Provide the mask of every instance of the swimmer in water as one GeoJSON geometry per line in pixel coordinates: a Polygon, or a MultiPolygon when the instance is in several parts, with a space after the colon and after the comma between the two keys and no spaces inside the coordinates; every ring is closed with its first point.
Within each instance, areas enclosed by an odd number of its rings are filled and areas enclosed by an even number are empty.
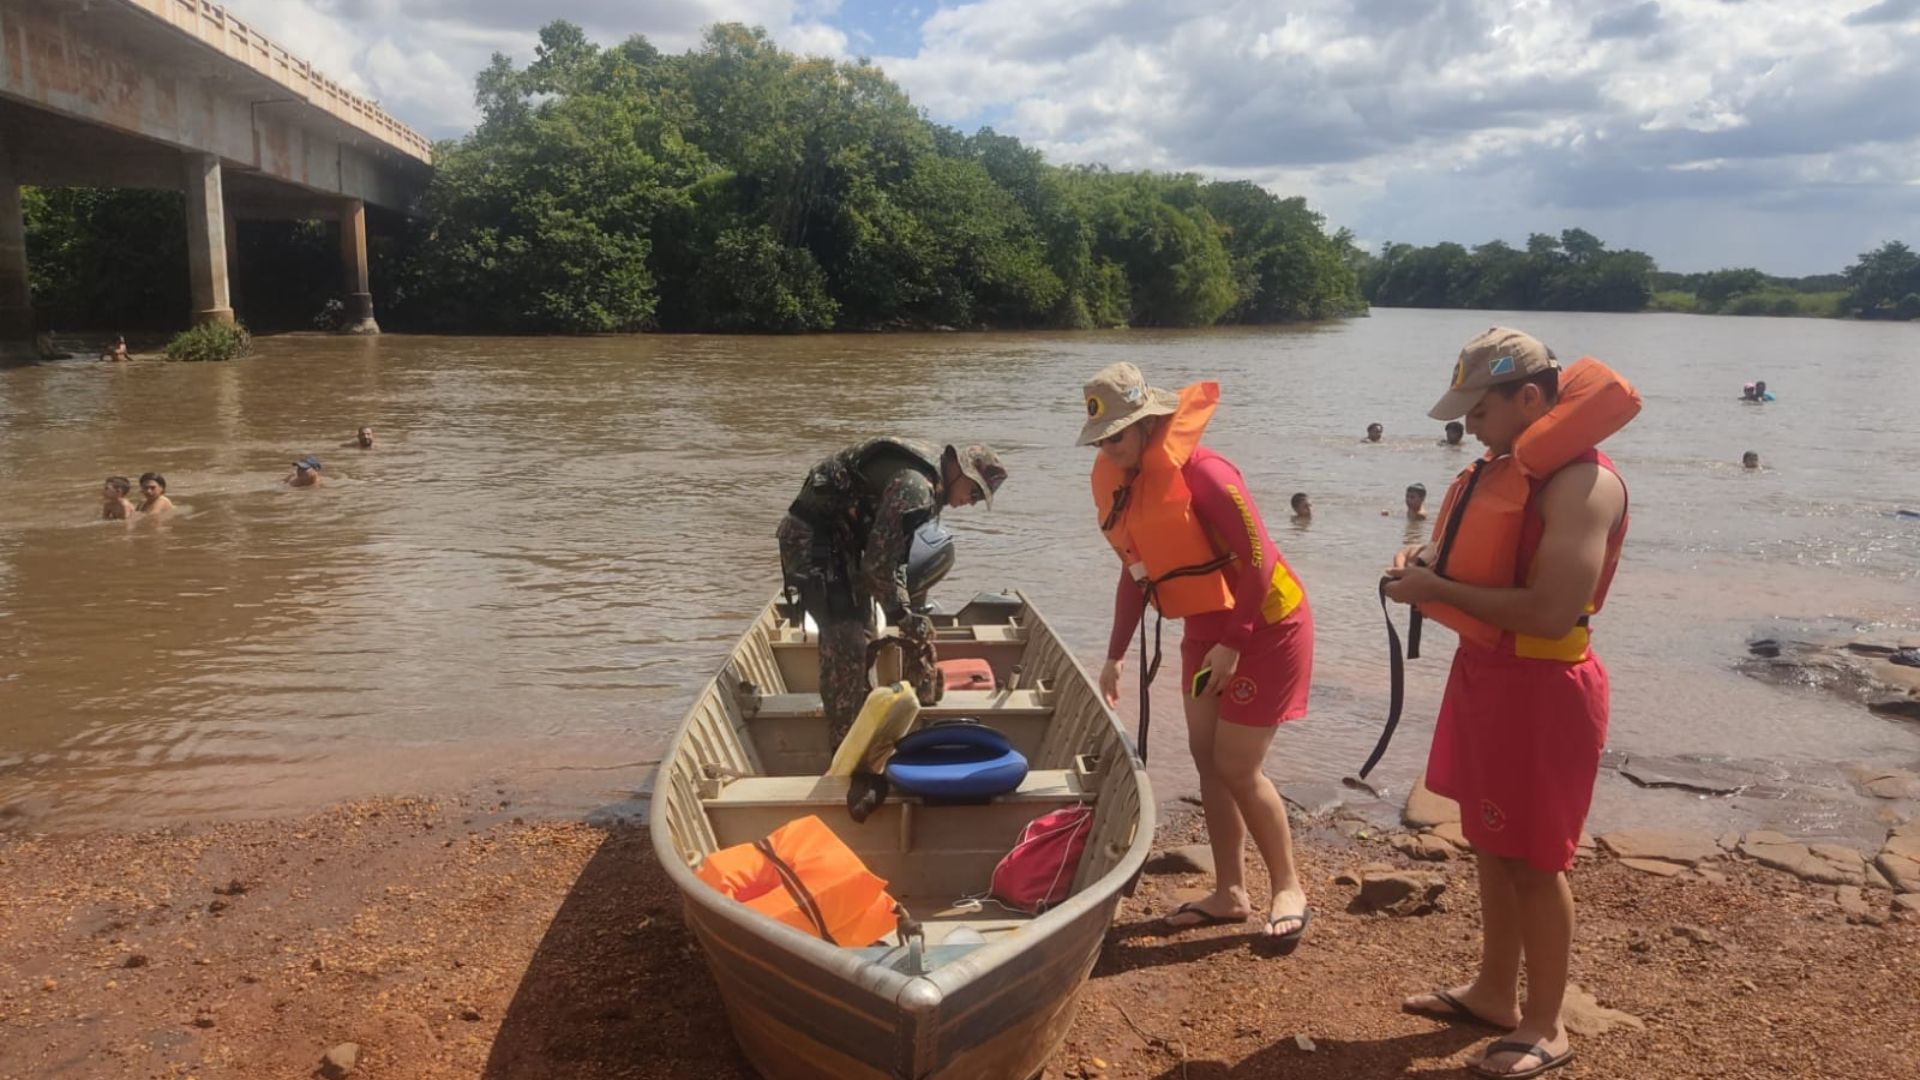
{"type": "MultiPolygon", "coordinates": [[[[1427,519],[1423,509],[1427,493],[1424,484],[1415,482],[1407,487],[1405,494],[1405,508],[1406,516],[1409,521],[1421,521],[1427,519]]],[[[1381,510],[1381,516],[1391,516],[1392,510],[1381,510]]]]}
{"type": "Polygon", "coordinates": [[[143,496],[143,501],[137,509],[141,513],[160,513],[173,510],[173,504],[166,494],[167,482],[164,476],[155,472],[147,472],[140,477],[139,486],[143,496]]]}
{"type": "Polygon", "coordinates": [[[1308,494],[1304,492],[1296,492],[1291,497],[1290,503],[1294,522],[1298,524],[1306,524],[1312,522],[1313,510],[1308,494]]]}
{"type": "Polygon", "coordinates": [[[358,429],[354,439],[348,442],[340,444],[342,448],[372,449],[375,445],[375,436],[373,427],[363,426],[358,429]]]}
{"type": "Polygon", "coordinates": [[[1377,422],[1369,424],[1366,430],[1365,441],[1369,443],[1380,443],[1383,436],[1384,430],[1383,425],[1377,422]]]}
{"type": "Polygon", "coordinates": [[[1742,460],[1743,469],[1751,470],[1758,470],[1760,467],[1760,458],[1756,451],[1749,450],[1743,453],[1742,460]]]}
{"type": "Polygon", "coordinates": [[[103,489],[103,520],[127,520],[135,509],[129,498],[132,487],[131,480],[122,476],[111,476],[106,479],[103,489]]]}
{"type": "Polygon", "coordinates": [[[1464,434],[1464,424],[1459,421],[1450,421],[1445,426],[1443,439],[1440,445],[1457,446],[1462,445],[1464,434]]]}
{"type": "Polygon", "coordinates": [[[322,465],[316,457],[308,455],[291,462],[295,471],[285,479],[286,485],[294,487],[308,487],[323,485],[322,465]]]}
{"type": "Polygon", "coordinates": [[[118,335],[108,350],[100,356],[101,361],[118,362],[126,361],[131,358],[124,335],[118,335]]]}

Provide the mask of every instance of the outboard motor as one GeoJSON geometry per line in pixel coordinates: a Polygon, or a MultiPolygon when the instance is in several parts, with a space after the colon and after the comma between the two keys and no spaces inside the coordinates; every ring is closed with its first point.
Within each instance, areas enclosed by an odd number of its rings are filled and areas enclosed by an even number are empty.
{"type": "Polygon", "coordinates": [[[953,536],[936,517],[921,525],[913,534],[907,564],[908,591],[914,610],[925,610],[929,591],[948,574],[954,565],[956,554],[953,536]]]}

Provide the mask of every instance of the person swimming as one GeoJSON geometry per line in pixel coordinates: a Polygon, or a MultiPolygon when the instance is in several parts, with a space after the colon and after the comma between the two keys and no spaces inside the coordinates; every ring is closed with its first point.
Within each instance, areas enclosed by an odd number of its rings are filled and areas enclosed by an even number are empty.
{"type": "Polygon", "coordinates": [[[103,520],[127,520],[135,509],[129,498],[132,487],[131,480],[122,476],[109,476],[105,481],[103,488],[103,520]]]}
{"type": "Polygon", "coordinates": [[[1309,495],[1305,492],[1296,492],[1291,497],[1290,502],[1294,523],[1305,524],[1312,520],[1313,510],[1309,495]]]}
{"type": "Polygon", "coordinates": [[[321,462],[314,455],[307,455],[291,463],[295,471],[284,480],[285,485],[296,487],[307,487],[323,485],[322,467],[321,462]]]}
{"type": "Polygon", "coordinates": [[[1369,443],[1380,443],[1383,437],[1384,429],[1382,423],[1374,422],[1367,426],[1365,437],[1365,441],[1369,443]]]}
{"type": "Polygon", "coordinates": [[[376,446],[374,429],[369,426],[362,426],[357,431],[353,440],[340,444],[341,448],[366,449],[372,449],[376,446]]]}
{"type": "Polygon", "coordinates": [[[141,513],[158,513],[170,511],[174,505],[166,494],[167,482],[164,476],[155,472],[146,472],[140,477],[139,486],[143,496],[143,501],[136,509],[141,513]]]}
{"type": "Polygon", "coordinates": [[[1742,464],[1744,469],[1751,470],[1758,470],[1761,464],[1759,455],[1756,451],[1748,450],[1743,453],[1742,458],[1742,464]]]}
{"type": "Polygon", "coordinates": [[[1449,421],[1445,426],[1443,439],[1440,445],[1457,446],[1462,444],[1464,436],[1464,424],[1459,421],[1449,421]]]}

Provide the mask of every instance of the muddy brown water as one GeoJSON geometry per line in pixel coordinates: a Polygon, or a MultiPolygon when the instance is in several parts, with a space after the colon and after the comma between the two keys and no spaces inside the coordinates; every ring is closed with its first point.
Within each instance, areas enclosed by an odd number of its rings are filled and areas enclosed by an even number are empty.
{"type": "MultiPolygon", "coordinates": [[[[1088,488],[1089,451],[1073,447],[1083,378],[1110,360],[1132,359],[1163,385],[1217,377],[1226,397],[1208,441],[1241,465],[1275,535],[1311,591],[1319,632],[1312,715],[1280,736],[1268,770],[1308,802],[1325,795],[1365,757],[1387,702],[1384,640],[1373,582],[1405,532],[1400,493],[1417,480],[1437,496],[1472,451],[1444,447],[1424,411],[1444,387],[1458,342],[1498,320],[1529,327],[1569,357],[1591,352],[1617,364],[1644,389],[1646,414],[1608,445],[1629,480],[1634,518],[1627,559],[1596,639],[1614,674],[1613,750],[1627,755],[1727,758],[1756,785],[1733,799],[1640,789],[1609,771],[1600,780],[1594,823],[1774,824],[1805,833],[1866,837],[1879,827],[1840,765],[1920,763],[1920,732],[1819,693],[1762,685],[1733,671],[1749,636],[1805,625],[1910,631],[1920,624],[1920,522],[1895,515],[1920,506],[1920,327],[1800,320],[1385,311],[1366,319],[1309,328],[1080,334],[514,339],[288,337],[264,340],[254,359],[219,365],[66,362],[0,372],[0,827],[82,829],[292,811],[363,794],[509,782],[562,809],[609,803],[642,785],[674,724],[778,579],[772,528],[810,461],[875,430],[999,446],[1013,474],[993,509],[950,512],[962,554],[941,595],[1023,587],[1093,667],[1103,651],[1115,563],[1097,534],[1088,488]],[[163,520],[95,521],[101,478],[162,471],[179,510],[163,520]],[[312,491],[281,486],[291,458],[318,454],[330,483],[312,491]],[[1766,407],[1736,402],[1739,384],[1760,377],[1780,396],[1766,407]],[[1315,521],[1292,525],[1286,500],[1297,489],[1312,494],[1315,521]],[[361,423],[377,428],[377,450],[341,449],[361,423]],[[1767,463],[1757,475],[1738,467],[1747,448],[1767,463]],[[1360,439],[1373,419],[1388,431],[1381,446],[1360,439]]],[[[1419,770],[1451,644],[1438,628],[1409,676],[1407,724],[1375,780],[1395,797],[1419,770]]],[[[1153,767],[1162,797],[1191,790],[1173,678],[1156,687],[1153,767]]]]}

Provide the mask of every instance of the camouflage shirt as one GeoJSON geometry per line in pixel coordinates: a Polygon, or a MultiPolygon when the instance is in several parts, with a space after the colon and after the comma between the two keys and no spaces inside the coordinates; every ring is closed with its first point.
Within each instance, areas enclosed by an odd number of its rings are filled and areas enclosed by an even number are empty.
{"type": "Polygon", "coordinates": [[[901,470],[883,489],[875,506],[874,521],[860,559],[859,574],[864,591],[878,601],[889,614],[896,617],[908,609],[910,602],[908,587],[908,560],[914,531],[939,512],[939,490],[925,475],[915,470],[901,470]]]}

